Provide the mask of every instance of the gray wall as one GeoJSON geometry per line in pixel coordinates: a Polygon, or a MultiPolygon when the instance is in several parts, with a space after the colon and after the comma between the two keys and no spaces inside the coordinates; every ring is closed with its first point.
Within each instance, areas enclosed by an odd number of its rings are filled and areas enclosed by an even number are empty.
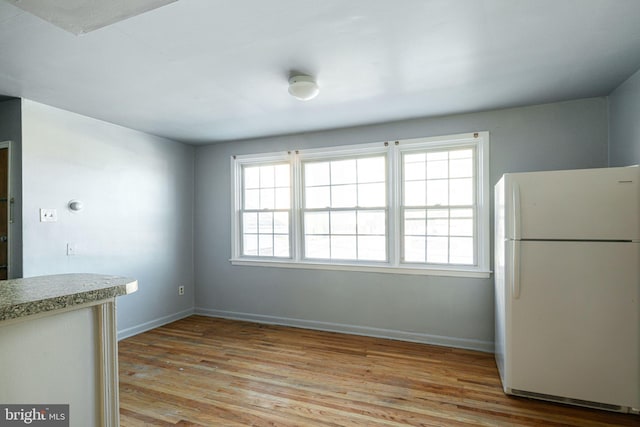
{"type": "Polygon", "coordinates": [[[139,292],[118,298],[118,325],[123,337],[192,313],[194,302],[193,257],[194,147],[128,129],[30,101],[23,100],[22,131],[24,207],[23,215],[24,277],[56,273],[87,272],[129,276],[139,280],[139,292]],[[58,221],[54,223],[39,223],[39,208],[57,208],[58,221]],[[66,208],[72,198],[84,201],[84,210],[74,214],[66,208]],[[66,256],[66,243],[75,243],[78,249],[77,256],[66,256]],[[186,286],[186,295],[181,297],[177,293],[177,285],[186,286]]]}
{"type": "Polygon", "coordinates": [[[609,141],[610,145],[609,152],[609,166],[626,166],[636,164],[640,164],[640,70],[639,70],[611,93],[609,97],[609,141]]]}
{"type": "Polygon", "coordinates": [[[416,340],[492,351],[493,342],[493,279],[478,279],[369,273],[230,266],[230,155],[257,153],[460,133],[485,130],[491,132],[490,181],[492,187],[504,172],[599,167],[607,167],[607,102],[604,97],[562,103],[425,119],[314,133],[217,144],[196,148],[195,243],[196,312],[206,314],[416,340]]]}
{"type": "Polygon", "coordinates": [[[10,197],[14,198],[13,211],[13,221],[10,225],[9,245],[10,257],[10,261],[9,278],[17,278],[22,277],[22,175],[21,167],[22,165],[21,148],[22,133],[21,130],[21,99],[14,99],[0,102],[0,141],[11,141],[11,152],[10,167],[11,171],[10,182],[10,197]]]}

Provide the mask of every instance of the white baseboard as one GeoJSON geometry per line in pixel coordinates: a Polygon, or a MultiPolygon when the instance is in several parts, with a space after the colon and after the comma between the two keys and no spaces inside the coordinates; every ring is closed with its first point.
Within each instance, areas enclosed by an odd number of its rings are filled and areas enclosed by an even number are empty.
{"type": "Polygon", "coordinates": [[[118,341],[164,325],[176,321],[194,314],[194,309],[188,309],[183,311],[159,318],[128,328],[124,329],[118,331],[118,341]]]}
{"type": "Polygon", "coordinates": [[[264,315],[209,309],[196,307],[194,314],[222,318],[249,321],[259,323],[280,325],[325,331],[367,336],[436,345],[473,350],[490,353],[494,353],[494,345],[493,341],[487,341],[450,337],[403,331],[336,323],[264,315]]]}

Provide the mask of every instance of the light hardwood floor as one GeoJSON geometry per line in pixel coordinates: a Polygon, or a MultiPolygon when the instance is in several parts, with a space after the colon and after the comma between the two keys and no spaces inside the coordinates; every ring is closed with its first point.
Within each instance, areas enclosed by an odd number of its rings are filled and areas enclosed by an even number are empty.
{"type": "Polygon", "coordinates": [[[504,396],[492,354],[397,341],[203,317],[193,316],[119,342],[121,425],[198,426],[476,426],[640,426],[640,416],[619,414],[504,396]]]}

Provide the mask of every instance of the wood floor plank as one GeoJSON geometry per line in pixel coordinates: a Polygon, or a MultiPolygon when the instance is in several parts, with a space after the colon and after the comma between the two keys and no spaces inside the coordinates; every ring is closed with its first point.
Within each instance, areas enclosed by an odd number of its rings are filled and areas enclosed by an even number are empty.
{"type": "Polygon", "coordinates": [[[149,426],[351,426],[384,427],[419,426],[640,426],[640,417],[504,396],[492,354],[399,341],[195,316],[165,326],[121,341],[119,347],[121,426],[149,426]]]}

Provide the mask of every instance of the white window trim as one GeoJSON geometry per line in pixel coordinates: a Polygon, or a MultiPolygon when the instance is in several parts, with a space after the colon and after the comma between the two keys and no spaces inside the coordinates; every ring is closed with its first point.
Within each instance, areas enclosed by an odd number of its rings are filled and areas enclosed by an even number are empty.
{"type": "Polygon", "coordinates": [[[490,211],[489,174],[489,131],[463,134],[356,145],[332,147],[275,153],[232,156],[230,160],[232,173],[231,186],[231,265],[249,266],[369,272],[399,274],[488,278],[492,274],[489,268],[490,258],[490,236],[489,219],[490,211]],[[400,175],[401,152],[433,148],[450,148],[456,145],[471,145],[476,145],[477,189],[477,235],[478,249],[477,266],[444,265],[440,266],[401,263],[401,179],[394,179],[400,175]],[[302,258],[302,246],[304,237],[302,231],[301,206],[303,189],[301,173],[302,161],[343,157],[348,158],[363,155],[373,155],[382,153],[387,155],[388,253],[389,262],[337,261],[310,261],[302,258]],[[275,258],[248,257],[240,255],[240,220],[238,214],[241,206],[242,170],[243,165],[283,162],[291,163],[291,182],[293,195],[290,231],[290,258],[275,258]]]}

